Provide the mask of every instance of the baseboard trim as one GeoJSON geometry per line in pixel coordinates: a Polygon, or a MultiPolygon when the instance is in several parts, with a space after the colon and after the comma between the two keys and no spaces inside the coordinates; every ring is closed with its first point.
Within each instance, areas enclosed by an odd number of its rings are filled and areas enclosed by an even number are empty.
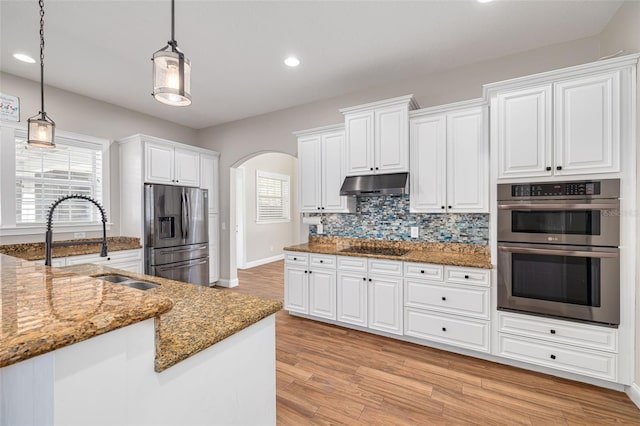
{"type": "Polygon", "coordinates": [[[284,254],[280,254],[280,255],[273,256],[271,257],[245,263],[244,267],[238,269],[247,269],[255,267],[274,262],[280,260],[284,259],[284,254]]]}
{"type": "Polygon", "coordinates": [[[239,280],[237,278],[230,280],[224,279],[220,279],[216,282],[216,286],[222,286],[220,287],[230,288],[235,287],[239,285],[239,280]]]}
{"type": "Polygon", "coordinates": [[[625,391],[631,400],[636,406],[640,408],[640,386],[636,383],[632,383],[631,385],[627,387],[625,391]]]}

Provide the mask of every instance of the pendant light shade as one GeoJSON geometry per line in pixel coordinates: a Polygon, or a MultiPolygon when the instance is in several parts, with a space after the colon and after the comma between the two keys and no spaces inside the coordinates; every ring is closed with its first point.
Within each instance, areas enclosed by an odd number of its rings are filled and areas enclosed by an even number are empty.
{"type": "Polygon", "coordinates": [[[175,0],[171,1],[171,39],[165,47],[154,53],[152,57],[153,65],[153,95],[155,99],[163,103],[174,106],[187,106],[191,104],[191,66],[190,62],[178,48],[177,42],[175,38],[175,0]]]}
{"type": "Polygon", "coordinates": [[[28,119],[27,140],[28,145],[41,148],[55,148],[55,122],[46,114],[44,106],[44,0],[39,0],[40,12],[40,56],[41,78],[40,82],[41,88],[41,109],[38,114],[28,119]]]}

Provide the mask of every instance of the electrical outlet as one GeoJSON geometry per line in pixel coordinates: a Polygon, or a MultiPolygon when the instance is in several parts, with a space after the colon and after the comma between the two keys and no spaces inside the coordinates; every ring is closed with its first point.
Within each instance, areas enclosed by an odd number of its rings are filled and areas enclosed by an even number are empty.
{"type": "Polygon", "coordinates": [[[73,235],[74,239],[81,239],[86,238],[86,233],[84,232],[75,232],[73,235]]]}
{"type": "Polygon", "coordinates": [[[419,238],[419,227],[417,226],[411,226],[410,228],[411,234],[411,238],[419,238]]]}
{"type": "Polygon", "coordinates": [[[323,224],[321,223],[317,225],[317,234],[319,235],[324,233],[323,226],[323,224]]]}

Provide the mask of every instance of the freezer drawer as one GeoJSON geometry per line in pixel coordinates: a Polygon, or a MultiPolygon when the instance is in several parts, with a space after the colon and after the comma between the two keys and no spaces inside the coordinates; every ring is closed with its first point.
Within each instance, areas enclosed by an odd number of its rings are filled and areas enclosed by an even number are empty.
{"type": "Polygon", "coordinates": [[[208,243],[200,243],[202,244],[197,244],[173,247],[161,248],[147,248],[147,262],[149,266],[154,266],[203,258],[208,256],[209,252],[208,243]]]}
{"type": "Polygon", "coordinates": [[[155,276],[183,282],[208,286],[209,284],[209,260],[207,256],[206,258],[197,259],[188,261],[161,265],[151,267],[150,274],[155,276]]]}

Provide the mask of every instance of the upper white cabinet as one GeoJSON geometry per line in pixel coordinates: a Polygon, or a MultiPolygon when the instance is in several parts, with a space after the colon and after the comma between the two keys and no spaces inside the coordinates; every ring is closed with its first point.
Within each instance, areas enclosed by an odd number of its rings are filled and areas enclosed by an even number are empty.
{"type": "Polygon", "coordinates": [[[339,110],[345,115],[346,157],[346,176],[408,172],[409,168],[409,147],[408,112],[419,107],[412,95],[396,98],[354,107],[346,108],[339,110]]]}
{"type": "Polygon", "coordinates": [[[330,126],[294,133],[298,136],[299,200],[298,208],[300,212],[352,212],[356,201],[351,197],[340,196],[340,191],[345,175],[345,166],[344,153],[345,149],[344,128],[341,124],[337,126],[330,126]]]}
{"type": "Polygon", "coordinates": [[[199,186],[200,178],[200,164],[199,153],[193,150],[175,147],[167,144],[147,141],[145,141],[145,182],[150,183],[154,183],[185,186],[199,186]]]}
{"type": "Polygon", "coordinates": [[[492,146],[497,150],[497,179],[508,179],[613,173],[621,172],[621,148],[632,134],[632,87],[637,57],[630,56],[613,59],[487,85],[485,89],[491,103],[491,133],[492,146]]]}
{"type": "Polygon", "coordinates": [[[209,214],[219,213],[218,201],[219,197],[218,195],[219,177],[219,156],[201,153],[200,156],[200,187],[208,190],[209,214]]]}
{"type": "Polygon", "coordinates": [[[488,212],[488,193],[489,179],[488,172],[489,150],[485,130],[486,115],[482,100],[470,101],[415,111],[411,115],[410,123],[411,157],[410,208],[414,212],[488,212]]]}

